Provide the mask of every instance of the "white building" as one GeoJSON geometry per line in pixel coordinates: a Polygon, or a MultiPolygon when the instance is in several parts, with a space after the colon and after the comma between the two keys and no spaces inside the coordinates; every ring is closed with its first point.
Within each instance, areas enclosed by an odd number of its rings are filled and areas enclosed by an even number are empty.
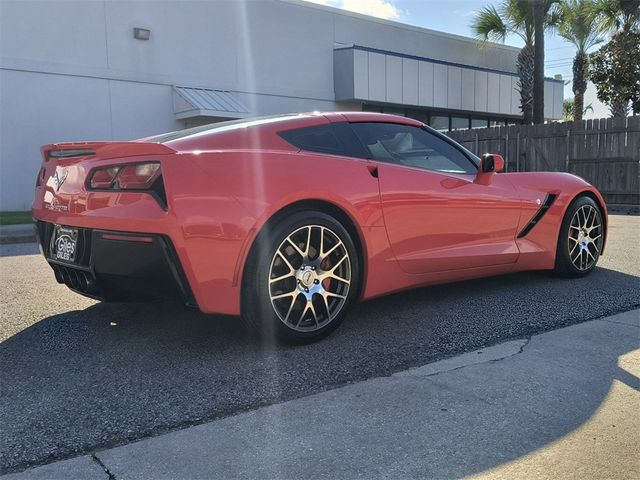
{"type": "MultiPolygon", "coordinates": [[[[517,48],[494,44],[482,48],[472,39],[360,15],[297,0],[121,1],[108,0],[46,1],[0,0],[0,210],[30,209],[33,183],[40,164],[40,144],[80,140],[126,140],[228,118],[312,110],[378,110],[412,116],[441,129],[476,127],[519,120],[516,66],[517,48]]],[[[546,117],[561,118],[563,82],[549,79],[545,85],[546,117]]]]}

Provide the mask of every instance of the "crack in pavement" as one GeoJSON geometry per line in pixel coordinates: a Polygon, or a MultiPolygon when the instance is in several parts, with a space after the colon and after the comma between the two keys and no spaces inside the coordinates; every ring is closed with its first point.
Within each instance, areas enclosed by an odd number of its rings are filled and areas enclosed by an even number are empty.
{"type": "Polygon", "coordinates": [[[522,339],[509,341],[504,343],[465,353],[419,367],[395,373],[391,376],[398,377],[403,377],[407,376],[418,377],[433,377],[443,373],[451,372],[472,366],[498,362],[521,354],[529,344],[533,336],[522,339]],[[491,356],[496,349],[507,348],[517,343],[521,343],[518,347],[517,351],[508,353],[494,358],[483,359],[479,361],[474,361],[474,352],[476,355],[483,354],[489,354],[486,356],[491,356]],[[447,363],[453,363],[457,359],[461,359],[463,363],[446,367],[447,363]],[[443,368],[438,370],[439,363],[443,368]]]}
{"type": "Polygon", "coordinates": [[[96,451],[95,453],[90,454],[90,456],[95,463],[105,472],[108,478],[108,480],[117,480],[114,474],[112,474],[108,468],[97,455],[96,451]]]}

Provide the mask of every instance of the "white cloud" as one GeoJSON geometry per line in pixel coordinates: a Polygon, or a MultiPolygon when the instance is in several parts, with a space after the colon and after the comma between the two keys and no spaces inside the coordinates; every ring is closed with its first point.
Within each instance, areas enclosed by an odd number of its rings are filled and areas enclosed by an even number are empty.
{"type": "Polygon", "coordinates": [[[391,1],[381,0],[307,0],[316,3],[334,7],[354,12],[372,16],[379,18],[392,20],[400,18],[401,12],[391,1]]]}

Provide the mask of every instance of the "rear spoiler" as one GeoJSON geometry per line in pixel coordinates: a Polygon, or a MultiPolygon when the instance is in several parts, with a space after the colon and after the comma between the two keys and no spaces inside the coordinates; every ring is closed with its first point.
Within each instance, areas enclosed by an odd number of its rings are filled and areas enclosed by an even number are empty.
{"type": "Polygon", "coordinates": [[[45,145],[40,148],[45,161],[52,159],[78,159],[88,157],[99,157],[100,159],[121,158],[142,155],[162,155],[175,153],[175,150],[163,144],[147,142],[76,142],[52,144],[45,145]]]}

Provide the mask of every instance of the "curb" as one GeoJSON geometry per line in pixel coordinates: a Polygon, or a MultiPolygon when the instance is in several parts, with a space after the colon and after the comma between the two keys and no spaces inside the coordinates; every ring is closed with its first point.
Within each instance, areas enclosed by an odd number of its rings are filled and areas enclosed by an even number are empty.
{"type": "Polygon", "coordinates": [[[27,243],[35,243],[37,240],[35,233],[34,235],[9,236],[0,236],[0,245],[14,244],[27,243]]]}
{"type": "Polygon", "coordinates": [[[0,228],[0,245],[23,243],[32,243],[37,241],[37,237],[35,227],[33,224],[24,224],[26,225],[4,226],[4,228],[0,228]]]}

